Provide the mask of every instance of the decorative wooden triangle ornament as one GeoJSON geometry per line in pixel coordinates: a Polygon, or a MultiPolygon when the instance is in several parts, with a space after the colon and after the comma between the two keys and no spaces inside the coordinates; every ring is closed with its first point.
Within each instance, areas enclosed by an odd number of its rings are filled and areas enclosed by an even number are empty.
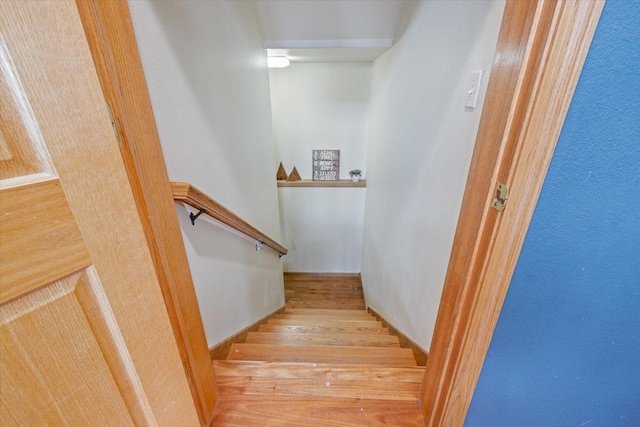
{"type": "Polygon", "coordinates": [[[301,180],[301,178],[296,168],[295,166],[287,179],[287,181],[297,181],[301,180]]]}
{"type": "Polygon", "coordinates": [[[277,180],[287,180],[287,175],[286,171],[283,166],[282,162],[281,161],[277,172],[277,180]]]}

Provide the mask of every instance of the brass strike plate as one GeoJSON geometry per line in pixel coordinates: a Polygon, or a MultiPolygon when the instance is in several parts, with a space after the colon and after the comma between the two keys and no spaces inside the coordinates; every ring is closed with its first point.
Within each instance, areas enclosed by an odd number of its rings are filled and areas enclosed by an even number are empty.
{"type": "Polygon", "coordinates": [[[112,109],[109,103],[107,101],[106,103],[107,109],[109,114],[113,130],[118,143],[119,144],[121,144],[121,141],[120,136],[118,132],[115,120],[112,109]]]}
{"type": "Polygon", "coordinates": [[[504,210],[506,203],[508,199],[508,187],[506,184],[498,183],[497,190],[497,196],[492,205],[493,208],[500,212],[504,210]]]}

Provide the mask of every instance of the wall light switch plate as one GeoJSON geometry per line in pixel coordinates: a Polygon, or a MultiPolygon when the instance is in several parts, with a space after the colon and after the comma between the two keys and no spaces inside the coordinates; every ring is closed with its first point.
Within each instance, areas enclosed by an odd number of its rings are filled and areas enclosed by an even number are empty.
{"type": "Polygon", "coordinates": [[[467,98],[466,102],[465,107],[470,108],[476,108],[479,91],[482,75],[483,74],[482,70],[478,70],[471,73],[472,79],[469,90],[467,92],[467,98]]]}

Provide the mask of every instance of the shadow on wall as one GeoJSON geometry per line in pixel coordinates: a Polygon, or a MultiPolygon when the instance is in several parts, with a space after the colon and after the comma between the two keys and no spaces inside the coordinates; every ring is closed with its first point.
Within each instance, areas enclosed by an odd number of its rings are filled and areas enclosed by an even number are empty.
{"type": "Polygon", "coordinates": [[[474,146],[504,6],[503,2],[479,2],[428,1],[407,3],[394,47],[375,61],[367,165],[368,169],[362,271],[367,302],[384,317],[423,348],[429,348],[474,146]],[[478,108],[473,111],[465,110],[466,96],[472,71],[483,69],[485,73],[481,86],[478,108]]]}
{"type": "Polygon", "coordinates": [[[177,212],[185,246],[189,259],[209,347],[217,344],[252,323],[284,305],[284,294],[279,255],[270,248],[264,247],[259,251],[255,251],[255,244],[220,227],[199,219],[192,226],[187,210],[177,205],[177,212]]]}
{"type": "Polygon", "coordinates": [[[187,210],[181,207],[177,207],[179,220],[185,242],[198,254],[198,259],[207,262],[211,261],[234,264],[244,268],[273,270],[274,257],[278,259],[279,253],[264,245],[260,251],[255,250],[255,242],[249,239],[235,231],[231,231],[205,220],[201,215],[192,226],[187,210]]]}
{"type": "Polygon", "coordinates": [[[190,180],[260,228],[268,231],[277,232],[268,222],[261,224],[262,218],[251,210],[254,204],[268,207],[271,215],[276,192],[263,191],[264,186],[253,186],[248,183],[264,182],[265,176],[275,176],[275,170],[270,109],[269,81],[265,52],[262,46],[257,14],[253,2],[221,1],[181,2],[177,1],[153,1],[139,4],[134,9],[147,17],[138,19],[139,39],[153,38],[142,43],[141,55],[152,60],[145,62],[152,98],[170,174],[174,179],[190,180]],[[211,174],[212,179],[194,181],[193,175],[198,177],[211,174]]]}

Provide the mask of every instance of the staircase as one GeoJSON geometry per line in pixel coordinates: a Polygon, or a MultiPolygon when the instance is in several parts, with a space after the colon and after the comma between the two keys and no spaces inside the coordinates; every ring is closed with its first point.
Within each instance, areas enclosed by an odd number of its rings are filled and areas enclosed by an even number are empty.
{"type": "Polygon", "coordinates": [[[333,276],[285,275],[286,305],[284,311],[273,316],[255,332],[249,332],[245,342],[233,344],[225,360],[213,361],[220,397],[214,417],[213,426],[423,426],[423,420],[419,410],[418,397],[424,374],[424,367],[418,367],[411,349],[401,348],[398,338],[389,334],[389,330],[364,309],[364,302],[359,276],[333,276]]]}

